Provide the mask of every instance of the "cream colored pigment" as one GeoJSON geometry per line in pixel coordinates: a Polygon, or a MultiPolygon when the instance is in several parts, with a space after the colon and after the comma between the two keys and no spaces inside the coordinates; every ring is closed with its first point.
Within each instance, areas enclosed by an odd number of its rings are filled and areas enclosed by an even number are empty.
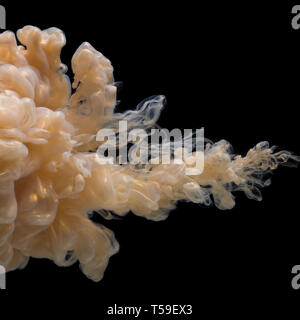
{"type": "MultiPolygon", "coordinates": [[[[32,26],[26,26],[16,34],[23,46],[18,46],[14,34],[8,30],[0,35],[0,263],[8,270],[23,268],[31,257],[52,259],[57,265],[66,266],[79,260],[82,271],[94,281],[100,280],[107,265],[109,257],[118,251],[118,245],[111,231],[89,220],[88,212],[94,210],[101,214],[112,212],[122,216],[131,211],[136,214],[154,220],[165,219],[178,200],[188,200],[196,203],[209,204],[212,198],[218,209],[229,209],[236,205],[231,191],[243,190],[249,198],[260,200],[261,196],[257,187],[263,187],[262,174],[276,168],[279,163],[298,158],[285,151],[274,153],[267,143],[261,143],[249,151],[245,157],[231,155],[229,151],[230,145],[224,140],[212,145],[206,144],[204,172],[198,176],[186,176],[184,164],[156,165],[152,169],[134,170],[131,166],[99,165],[96,152],[87,152],[97,147],[95,136],[98,130],[109,122],[113,123],[119,119],[126,119],[133,124],[138,122],[146,127],[156,122],[147,121],[147,115],[141,112],[128,112],[122,115],[114,113],[116,93],[111,62],[87,43],[82,44],[73,56],[72,65],[74,80],[72,87],[77,90],[72,96],[70,82],[65,73],[67,68],[60,62],[60,52],[65,43],[64,33],[55,28],[42,31],[32,26]]],[[[162,106],[162,99],[153,99],[152,104],[158,115],[162,106]]]]}

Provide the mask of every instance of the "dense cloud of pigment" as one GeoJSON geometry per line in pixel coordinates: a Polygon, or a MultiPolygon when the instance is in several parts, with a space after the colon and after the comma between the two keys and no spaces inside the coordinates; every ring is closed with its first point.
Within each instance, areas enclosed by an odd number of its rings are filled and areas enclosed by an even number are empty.
{"type": "Polygon", "coordinates": [[[99,143],[95,139],[98,129],[121,120],[128,120],[131,125],[148,128],[155,125],[164,102],[161,96],[153,97],[135,111],[129,111],[123,114],[113,113],[116,102],[116,88],[113,77],[113,69],[109,60],[87,43],[83,43],[74,54],[72,61],[74,80],[72,87],[77,90],[71,95],[71,84],[66,74],[66,67],[60,62],[60,52],[65,43],[64,33],[55,27],[42,31],[35,27],[27,26],[17,32],[18,39],[22,45],[18,45],[14,33],[7,31],[0,34],[0,263],[8,270],[25,267],[30,257],[52,259],[58,266],[68,266],[79,260],[82,271],[94,281],[99,281],[102,277],[110,256],[118,251],[118,245],[112,231],[89,220],[89,211],[110,212],[123,216],[130,211],[137,215],[153,220],[164,220],[170,211],[175,208],[177,201],[182,200],[208,205],[212,202],[220,209],[230,209],[236,204],[232,192],[243,191],[249,198],[260,200],[261,196],[258,188],[268,184],[263,175],[289,159],[300,160],[286,151],[276,152],[265,142],[258,144],[243,157],[231,154],[229,143],[223,140],[213,144],[206,143],[204,171],[201,175],[186,176],[184,164],[157,165],[135,171],[131,165],[100,165],[95,151],[99,143]],[[149,108],[154,110],[150,115],[149,108]]]}

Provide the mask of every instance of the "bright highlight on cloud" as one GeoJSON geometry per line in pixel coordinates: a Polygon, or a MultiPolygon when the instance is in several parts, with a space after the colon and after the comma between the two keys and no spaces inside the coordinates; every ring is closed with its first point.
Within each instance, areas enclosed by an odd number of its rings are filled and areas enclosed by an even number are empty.
{"type": "Polygon", "coordinates": [[[114,127],[119,120],[127,120],[130,127],[148,128],[154,126],[164,103],[163,96],[153,97],[135,110],[120,114],[114,112],[116,101],[116,90],[113,77],[113,69],[109,60],[87,43],[83,43],[72,57],[73,80],[72,87],[77,90],[71,96],[71,84],[66,74],[66,67],[60,62],[60,52],[65,43],[64,33],[55,27],[42,31],[35,27],[27,26],[17,32],[18,39],[22,45],[18,45],[14,33],[7,31],[0,34],[0,262],[8,271],[25,267],[30,257],[52,259],[58,266],[68,266],[79,260],[82,271],[94,281],[99,281],[102,277],[110,256],[119,250],[113,232],[103,226],[93,223],[89,218],[89,212],[95,211],[107,217],[109,212],[122,216],[131,211],[135,214],[153,220],[164,220],[170,211],[175,208],[177,201],[182,200],[208,205],[212,202],[220,209],[231,209],[235,204],[233,191],[242,191],[251,199],[261,200],[260,188],[270,183],[263,178],[265,174],[290,160],[300,160],[286,151],[275,152],[266,142],[259,143],[243,157],[231,154],[229,143],[223,140],[213,144],[206,143],[204,154],[204,169],[203,174],[188,176],[185,170],[187,164],[163,164],[144,166],[141,170],[131,165],[100,165],[96,150],[100,143],[95,138],[99,129],[110,125],[114,127]]]}

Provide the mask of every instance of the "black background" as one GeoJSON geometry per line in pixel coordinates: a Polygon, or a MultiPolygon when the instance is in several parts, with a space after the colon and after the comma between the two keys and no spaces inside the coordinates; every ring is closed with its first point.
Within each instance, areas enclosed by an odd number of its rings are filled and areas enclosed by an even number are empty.
{"type": "MultiPolygon", "coordinates": [[[[139,4],[97,1],[71,2],[17,3],[5,4],[7,15],[7,29],[14,31],[28,24],[44,29],[54,26],[66,32],[67,44],[62,53],[62,62],[69,67],[72,54],[83,41],[87,41],[111,60],[115,70],[115,80],[124,82],[117,98],[121,100],[118,110],[133,108],[143,99],[154,94],[164,94],[168,99],[159,123],[163,128],[205,128],[205,136],[214,141],[225,139],[232,143],[235,153],[243,154],[258,142],[266,140],[272,144],[299,154],[299,117],[297,112],[300,94],[298,73],[300,69],[300,30],[292,30],[291,23],[293,2],[278,7],[274,3],[213,1],[196,7],[194,2],[187,1],[175,3],[144,1],[139,4]]],[[[7,291],[28,289],[46,292],[70,292],[98,297],[99,316],[104,313],[106,307],[114,303],[127,304],[193,304],[195,312],[201,315],[208,303],[213,303],[211,314],[220,308],[224,314],[235,312],[237,305],[245,305],[244,312],[257,311],[260,305],[268,312],[282,306],[284,296],[290,301],[299,299],[300,291],[291,289],[292,267],[300,263],[299,200],[299,170],[294,168],[280,168],[273,174],[271,186],[263,190],[263,202],[248,200],[243,194],[237,194],[237,205],[232,211],[221,211],[213,207],[205,208],[181,202],[165,222],[152,222],[130,214],[121,220],[106,221],[98,220],[114,231],[120,246],[120,252],[112,257],[102,281],[94,284],[80,272],[77,264],[68,268],[61,268],[46,260],[31,260],[24,270],[7,274],[7,291]]]]}

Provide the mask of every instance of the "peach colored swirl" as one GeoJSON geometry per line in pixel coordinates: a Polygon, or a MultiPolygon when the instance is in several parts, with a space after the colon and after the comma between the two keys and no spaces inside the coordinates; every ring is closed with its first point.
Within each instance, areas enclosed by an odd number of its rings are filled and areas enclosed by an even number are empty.
{"type": "Polygon", "coordinates": [[[178,200],[185,200],[206,205],[210,204],[212,200],[219,209],[231,209],[235,204],[233,191],[243,191],[250,198],[261,200],[259,188],[269,183],[262,176],[290,159],[300,160],[286,151],[275,152],[266,142],[259,143],[243,157],[231,154],[229,143],[223,140],[213,144],[207,143],[204,154],[205,158],[203,174],[196,176],[185,175],[185,164],[156,165],[142,170],[134,170],[131,165],[100,165],[95,151],[99,143],[95,139],[97,131],[108,123],[125,119],[134,126],[138,123],[142,127],[154,126],[163,104],[162,96],[153,97],[141,107],[123,114],[115,113],[116,93],[111,62],[88,43],[83,43],[72,57],[72,67],[74,74],[73,95],[69,79],[65,74],[67,69],[60,61],[60,52],[66,41],[63,32],[55,27],[42,31],[34,26],[27,26],[17,31],[17,37],[22,45],[17,44],[14,33],[5,30],[0,36],[0,262],[8,271],[25,267],[30,257],[52,259],[58,266],[68,266],[78,261],[84,274],[96,282],[102,278],[110,256],[119,250],[113,232],[103,226],[93,223],[89,218],[89,212],[95,211],[107,217],[112,212],[123,217],[129,211],[152,220],[161,220],[166,218],[170,210],[174,209],[178,200]],[[149,109],[154,110],[155,117],[150,115],[149,109]]]}

